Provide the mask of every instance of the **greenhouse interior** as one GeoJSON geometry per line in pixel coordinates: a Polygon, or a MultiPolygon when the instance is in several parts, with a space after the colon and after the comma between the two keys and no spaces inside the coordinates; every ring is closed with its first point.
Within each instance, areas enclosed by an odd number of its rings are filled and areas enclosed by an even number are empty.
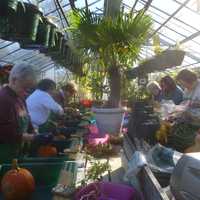
{"type": "Polygon", "coordinates": [[[200,181],[200,0],[46,0],[0,0],[0,200],[146,200],[200,200],[200,193],[199,189],[200,181]]]}

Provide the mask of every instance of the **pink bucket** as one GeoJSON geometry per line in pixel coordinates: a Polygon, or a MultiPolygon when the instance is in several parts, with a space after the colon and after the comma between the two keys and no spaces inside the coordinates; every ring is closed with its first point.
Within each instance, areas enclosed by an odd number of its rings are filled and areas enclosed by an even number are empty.
{"type": "Polygon", "coordinates": [[[100,144],[107,144],[109,140],[110,137],[107,133],[104,137],[96,137],[98,138],[90,137],[92,138],[88,137],[88,144],[96,146],[100,144]]]}
{"type": "Polygon", "coordinates": [[[110,136],[107,134],[101,135],[98,128],[94,123],[93,125],[89,125],[88,127],[89,133],[87,140],[88,140],[88,144],[96,146],[96,145],[101,144],[107,144],[109,140],[110,136]]]}
{"type": "Polygon", "coordinates": [[[92,183],[88,185],[79,191],[76,195],[75,200],[118,200],[142,200],[142,198],[139,198],[138,193],[133,187],[128,186],[121,184],[112,183],[108,182],[95,182],[97,183],[92,183]]]}

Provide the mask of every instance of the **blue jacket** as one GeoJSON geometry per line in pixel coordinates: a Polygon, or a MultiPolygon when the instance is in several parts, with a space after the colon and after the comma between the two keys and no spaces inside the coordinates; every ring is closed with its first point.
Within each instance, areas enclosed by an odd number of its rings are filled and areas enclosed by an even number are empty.
{"type": "Polygon", "coordinates": [[[183,94],[184,94],[182,89],[180,87],[176,86],[176,89],[167,94],[163,93],[161,95],[161,99],[168,100],[172,100],[176,105],[180,104],[183,100],[183,94]]]}

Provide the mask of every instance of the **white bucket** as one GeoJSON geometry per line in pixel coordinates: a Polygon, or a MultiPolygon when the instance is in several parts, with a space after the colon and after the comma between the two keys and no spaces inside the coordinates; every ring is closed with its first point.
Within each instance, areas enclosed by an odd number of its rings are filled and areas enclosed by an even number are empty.
{"type": "Polygon", "coordinates": [[[122,125],[122,122],[124,114],[124,110],[121,108],[92,108],[93,113],[94,112],[97,124],[98,127],[101,133],[111,133],[115,134],[120,132],[120,129],[122,125]]]}

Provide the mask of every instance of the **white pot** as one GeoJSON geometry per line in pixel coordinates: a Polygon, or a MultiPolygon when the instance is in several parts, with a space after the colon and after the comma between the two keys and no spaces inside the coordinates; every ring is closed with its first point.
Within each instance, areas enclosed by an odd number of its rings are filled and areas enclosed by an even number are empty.
{"type": "Polygon", "coordinates": [[[122,124],[122,120],[124,115],[124,110],[121,108],[92,108],[93,113],[94,112],[98,128],[99,128],[100,132],[104,134],[105,133],[109,133],[114,134],[119,133],[122,124]]]}

